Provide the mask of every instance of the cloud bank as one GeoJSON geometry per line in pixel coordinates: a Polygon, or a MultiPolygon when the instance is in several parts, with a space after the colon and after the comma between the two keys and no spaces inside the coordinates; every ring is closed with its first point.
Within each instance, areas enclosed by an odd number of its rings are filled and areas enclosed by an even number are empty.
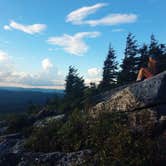
{"type": "Polygon", "coordinates": [[[46,58],[42,60],[41,65],[42,68],[44,69],[40,71],[40,72],[32,74],[30,73],[19,71],[18,72],[15,68],[15,66],[12,62],[9,55],[4,51],[0,50],[0,86],[13,86],[35,88],[50,88],[63,89],[64,87],[64,76],[60,75],[58,69],[54,67],[50,60],[46,58]]]}

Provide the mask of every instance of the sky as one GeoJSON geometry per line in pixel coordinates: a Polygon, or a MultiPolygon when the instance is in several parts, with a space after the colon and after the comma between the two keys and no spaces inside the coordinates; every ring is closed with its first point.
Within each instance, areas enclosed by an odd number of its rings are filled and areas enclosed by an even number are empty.
{"type": "Polygon", "coordinates": [[[165,8],[166,4],[166,0],[0,0],[0,86],[6,86],[34,88],[49,88],[62,89],[64,88],[65,80],[70,65],[75,66],[80,74],[85,79],[85,83],[95,82],[97,83],[101,80],[103,63],[107,55],[109,45],[110,43],[115,50],[118,62],[120,63],[124,57],[124,53],[126,38],[129,32],[131,32],[135,35],[139,45],[150,42],[150,36],[152,32],[161,43],[166,43],[166,24],[165,20],[166,14],[165,8]]]}

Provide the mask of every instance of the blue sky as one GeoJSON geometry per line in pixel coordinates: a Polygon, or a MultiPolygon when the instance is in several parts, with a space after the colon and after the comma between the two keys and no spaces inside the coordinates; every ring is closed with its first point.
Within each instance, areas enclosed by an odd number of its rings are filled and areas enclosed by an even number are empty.
{"type": "Polygon", "coordinates": [[[118,61],[120,62],[123,57],[127,33],[131,32],[135,35],[140,45],[145,42],[149,43],[150,34],[154,33],[156,37],[160,42],[165,43],[166,29],[166,25],[165,21],[166,14],[165,10],[166,2],[165,0],[84,0],[12,0],[0,0],[0,86],[13,86],[30,87],[53,88],[64,88],[64,80],[68,70],[68,66],[72,65],[79,69],[79,74],[83,76],[87,84],[91,81],[99,82],[101,77],[103,62],[107,54],[109,43],[112,43],[113,48],[115,49],[118,61]]]}

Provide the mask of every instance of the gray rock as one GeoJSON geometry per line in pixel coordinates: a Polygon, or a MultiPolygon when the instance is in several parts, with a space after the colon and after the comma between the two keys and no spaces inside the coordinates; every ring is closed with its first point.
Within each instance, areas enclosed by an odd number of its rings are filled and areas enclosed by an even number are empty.
{"type": "Polygon", "coordinates": [[[11,147],[16,143],[16,140],[4,140],[0,142],[0,155],[5,153],[9,152],[11,147]]]}
{"type": "Polygon", "coordinates": [[[0,121],[0,128],[3,127],[7,126],[8,124],[5,120],[1,120],[3,121],[0,121]]]}
{"type": "Polygon", "coordinates": [[[44,108],[36,114],[33,118],[36,120],[42,119],[50,116],[54,116],[57,115],[57,111],[55,110],[49,110],[46,108],[44,108]]]}
{"type": "Polygon", "coordinates": [[[1,127],[0,130],[0,135],[4,135],[8,128],[8,126],[3,126],[5,127],[1,127]]]}
{"type": "Polygon", "coordinates": [[[44,118],[44,119],[36,121],[33,126],[36,127],[43,127],[47,126],[50,122],[52,122],[63,119],[65,115],[63,114],[55,116],[53,116],[44,118]]]}
{"type": "MultiPolygon", "coordinates": [[[[0,157],[4,155],[5,154],[12,152],[13,152],[17,149],[15,149],[19,141],[20,141],[21,135],[20,133],[13,133],[15,134],[10,134],[2,136],[0,136],[0,157]]],[[[18,150],[19,151],[21,151],[20,147],[18,150]]]]}
{"type": "Polygon", "coordinates": [[[151,110],[155,110],[159,113],[166,113],[163,109],[166,109],[166,71],[162,73],[157,75],[156,76],[141,82],[137,82],[127,86],[127,87],[123,88],[119,88],[119,89],[120,90],[107,92],[107,95],[103,97],[103,101],[97,104],[89,110],[91,116],[95,117],[99,115],[100,113],[105,112],[116,112],[114,111],[121,112],[130,112],[147,108],[151,108],[151,110]]]}
{"type": "Polygon", "coordinates": [[[24,152],[25,152],[25,150],[24,146],[25,140],[24,139],[20,139],[19,141],[18,139],[16,143],[10,150],[11,153],[20,154],[24,152]]]}
{"type": "Polygon", "coordinates": [[[0,121],[0,135],[2,135],[7,131],[8,127],[8,123],[4,120],[2,121],[0,121]]]}
{"type": "Polygon", "coordinates": [[[0,157],[0,165],[5,165],[6,163],[10,164],[15,163],[15,166],[32,166],[30,165],[39,166],[43,165],[54,166],[67,166],[86,165],[86,164],[90,158],[90,157],[92,154],[93,153],[89,150],[83,150],[81,151],[69,153],[56,152],[48,153],[30,153],[32,152],[26,153],[21,153],[23,154],[17,153],[19,154],[10,153],[6,154],[2,157],[0,157]],[[10,161],[8,160],[9,158],[10,160],[10,161]],[[12,161],[13,160],[15,161],[12,161]]]}
{"type": "Polygon", "coordinates": [[[11,133],[13,134],[8,134],[1,136],[0,137],[0,142],[1,140],[14,139],[19,139],[23,136],[19,133],[11,133]]]}

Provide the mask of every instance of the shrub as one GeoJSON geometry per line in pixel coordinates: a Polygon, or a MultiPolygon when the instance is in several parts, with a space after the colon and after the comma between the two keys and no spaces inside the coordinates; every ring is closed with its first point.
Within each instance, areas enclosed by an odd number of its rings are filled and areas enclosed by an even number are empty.
{"type": "Polygon", "coordinates": [[[147,135],[135,132],[132,131],[128,126],[129,121],[128,116],[124,113],[118,114],[120,113],[105,114],[101,115],[98,119],[92,119],[82,112],[78,110],[76,110],[69,116],[65,122],[59,121],[54,122],[43,128],[35,129],[30,137],[27,141],[26,146],[29,150],[47,152],[57,151],[68,152],[76,151],[86,149],[91,149],[94,154],[93,158],[89,162],[88,164],[94,165],[94,164],[98,165],[125,166],[135,166],[154,165],[154,163],[157,165],[161,165],[161,161],[165,161],[164,157],[166,146],[163,138],[152,138],[147,135]]]}
{"type": "Polygon", "coordinates": [[[7,120],[9,125],[7,133],[8,132],[21,132],[31,125],[31,121],[29,120],[27,115],[25,114],[14,114],[10,116],[7,118],[7,120]]]}

